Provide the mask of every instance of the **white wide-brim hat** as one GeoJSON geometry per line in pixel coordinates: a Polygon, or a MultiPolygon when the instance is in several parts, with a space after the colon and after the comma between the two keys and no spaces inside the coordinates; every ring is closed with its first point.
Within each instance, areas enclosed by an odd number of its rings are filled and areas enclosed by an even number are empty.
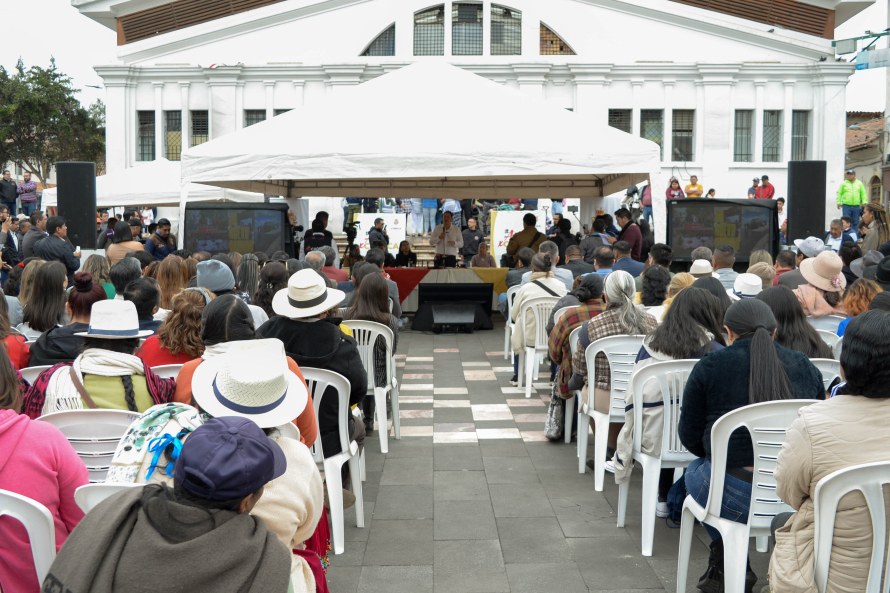
{"type": "Polygon", "coordinates": [[[140,330],[138,316],[135,306],[132,302],[121,300],[103,300],[92,304],[89,328],[87,332],[77,332],[73,335],[81,337],[94,338],[121,339],[144,338],[154,334],[149,330],[140,330]]]}
{"type": "Polygon", "coordinates": [[[240,416],[249,419],[262,428],[271,428],[291,422],[302,413],[308,401],[308,391],[304,382],[294,373],[290,371],[282,342],[278,339],[245,340],[231,344],[228,352],[203,361],[195,370],[192,380],[192,394],[198,405],[207,413],[214,417],[240,416]]]}
{"type": "Polygon", "coordinates": [[[736,301],[747,298],[754,298],[763,290],[763,281],[759,276],[748,273],[737,275],[733,289],[727,289],[726,291],[731,300],[736,301]]]}
{"type": "Polygon", "coordinates": [[[287,288],[278,291],[273,298],[272,307],[275,313],[292,319],[313,317],[336,306],[345,299],[345,293],[339,290],[327,288],[323,278],[313,269],[303,269],[293,274],[288,282],[287,288]]]}

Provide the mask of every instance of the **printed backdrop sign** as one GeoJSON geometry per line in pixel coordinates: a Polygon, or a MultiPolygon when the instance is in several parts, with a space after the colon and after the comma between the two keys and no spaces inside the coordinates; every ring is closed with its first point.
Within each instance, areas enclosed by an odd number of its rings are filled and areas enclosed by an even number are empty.
{"type": "Polygon", "coordinates": [[[501,256],[506,253],[507,243],[514,234],[522,231],[524,227],[523,222],[523,217],[530,213],[536,216],[536,228],[540,233],[545,233],[545,212],[542,210],[534,211],[492,211],[491,213],[494,218],[494,222],[492,226],[492,238],[491,242],[492,246],[491,252],[496,262],[500,265],[501,256]]]}
{"type": "Polygon", "coordinates": [[[368,233],[374,226],[374,221],[378,218],[384,219],[385,231],[389,238],[388,251],[394,255],[397,253],[399,245],[406,237],[406,214],[384,213],[362,213],[357,215],[357,223],[356,227],[357,231],[356,241],[359,245],[361,255],[365,255],[370,248],[368,233]]]}

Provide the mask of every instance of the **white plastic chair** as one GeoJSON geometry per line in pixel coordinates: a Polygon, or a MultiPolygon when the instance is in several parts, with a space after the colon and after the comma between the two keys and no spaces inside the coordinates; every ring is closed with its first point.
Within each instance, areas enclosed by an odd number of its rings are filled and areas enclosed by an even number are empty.
{"type": "Polygon", "coordinates": [[[681,526],[677,581],[677,593],[686,593],[689,560],[695,519],[720,531],[724,544],[724,580],[726,593],[740,593],[744,592],[749,537],[757,537],[758,551],[766,552],[771,521],[776,514],[793,510],[776,496],[776,482],[773,476],[779,452],[784,442],[786,430],[797,417],[800,408],[815,403],[815,400],[781,400],[750,405],[733,411],[723,416],[713,425],[711,433],[711,470],[709,495],[705,506],[700,505],[689,495],[684,502],[681,526]],[[754,463],[751,503],[747,524],[720,518],[723,496],[729,438],[739,428],[748,429],[752,439],[754,463]]]}
{"type": "Polygon", "coordinates": [[[368,377],[368,392],[373,394],[375,401],[375,411],[378,423],[378,431],[382,453],[388,453],[388,428],[386,408],[386,394],[391,393],[393,425],[395,438],[401,440],[399,412],[399,390],[394,368],[394,354],[393,350],[394,336],[392,330],[387,326],[375,322],[354,320],[346,320],[346,324],[352,331],[357,344],[359,353],[368,377]],[[375,380],[374,347],[378,336],[382,336],[386,344],[386,384],[378,387],[375,380]]]}
{"type": "MultiPolygon", "coordinates": [[[[0,490],[0,517],[5,515],[16,519],[22,523],[28,535],[38,583],[42,584],[48,573],[56,554],[55,528],[52,513],[41,503],[22,495],[4,490],[0,490]]],[[[23,553],[20,549],[19,554],[23,553]]]]}
{"type": "Polygon", "coordinates": [[[843,344],[843,337],[840,337],[837,342],[833,349],[834,358],[839,361],[841,356],[843,344]]]}
{"type": "MultiPolygon", "coordinates": [[[[571,441],[571,436],[575,414],[574,406],[579,392],[575,391],[571,398],[566,399],[565,404],[565,443],[569,444],[571,441]]],[[[577,349],[580,339],[579,335],[583,324],[570,332],[569,339],[570,351],[573,356],[577,349]]],[[[586,431],[589,427],[584,427],[586,431]]]]}
{"type": "Polygon", "coordinates": [[[51,365],[45,365],[41,366],[26,367],[20,370],[23,379],[32,385],[43,372],[51,368],[51,365]]]}
{"type": "Polygon", "coordinates": [[[827,391],[834,380],[840,378],[840,364],[838,360],[828,359],[811,359],[810,362],[819,370],[823,377],[824,386],[827,391]]]}
{"type": "Polygon", "coordinates": [[[99,483],[97,484],[89,484],[78,487],[75,492],[75,501],[80,508],[84,513],[88,513],[100,503],[111,496],[128,489],[136,487],[141,488],[146,484],[140,483],[99,483]]]}
{"type": "Polygon", "coordinates": [[[839,325],[846,317],[835,315],[827,315],[829,316],[817,317],[807,316],[807,320],[815,329],[827,331],[836,334],[839,325]]]}
{"type": "Polygon", "coordinates": [[[554,328],[558,324],[561,317],[565,314],[571,309],[575,308],[573,305],[568,307],[563,307],[556,311],[554,315],[554,328]]]}
{"type": "MultiPolygon", "coordinates": [[[[331,511],[332,536],[334,553],[338,555],[345,551],[345,522],[343,504],[341,470],[343,463],[348,463],[351,480],[352,490],[356,497],[355,507],[357,527],[364,528],[364,519],[362,481],[362,473],[359,462],[358,447],[354,441],[350,441],[348,429],[349,401],[351,386],[346,378],[332,371],[303,367],[302,371],[314,405],[318,436],[311,449],[315,462],[324,471],[331,511]],[[324,456],[321,434],[321,428],[318,421],[321,402],[328,387],[332,387],[336,390],[338,399],[338,429],[340,437],[340,452],[329,457],[324,456]]],[[[354,422],[361,422],[360,418],[354,422]]]]}
{"type": "MultiPolygon", "coordinates": [[[[642,515],[642,556],[652,556],[659,480],[662,469],[686,468],[696,457],[687,451],[680,441],[678,427],[683,393],[686,381],[697,360],[676,360],[654,363],[632,374],[628,389],[634,394],[634,422],[632,459],[625,462],[639,461],[643,472],[642,515]],[[653,380],[657,381],[661,390],[664,409],[663,420],[661,456],[655,457],[641,452],[644,413],[643,396],[644,385],[653,380]]],[[[619,486],[617,527],[624,528],[630,482],[626,481],[619,486]]]]}
{"type": "Polygon", "coordinates": [[[394,302],[392,298],[389,298],[388,300],[389,312],[392,313],[394,302]]]}
{"type": "Polygon", "coordinates": [[[508,288],[506,295],[508,310],[505,327],[504,348],[504,358],[512,361],[511,335],[514,328],[513,313],[513,309],[512,305],[516,295],[522,286],[520,285],[519,285],[508,288]]]}
{"type": "MultiPolygon", "coordinates": [[[[890,483],[890,462],[885,461],[859,465],[836,471],[822,478],[816,486],[814,497],[815,536],[814,541],[814,571],[816,589],[820,593],[826,593],[837,508],[840,501],[846,494],[856,491],[861,492],[865,499],[872,521],[872,551],[866,593],[879,593],[881,589],[881,578],[885,566],[890,566],[885,546],[886,532],[886,522],[883,486],[890,483]]],[[[888,584],[882,590],[887,591],[888,584]]]]}
{"type": "Polygon", "coordinates": [[[77,410],[58,412],[39,417],[38,420],[50,423],[59,428],[87,467],[91,483],[104,482],[118,443],[132,423],[140,418],[140,413],[120,410],[96,409],[94,410],[77,410]]]}
{"type": "Polygon", "coordinates": [[[172,378],[176,379],[183,364],[172,364],[170,365],[163,365],[150,368],[159,378],[166,379],[172,378]]]}
{"type": "Polygon", "coordinates": [[[603,490],[605,467],[605,459],[610,423],[623,423],[625,418],[625,394],[633,369],[636,358],[642,345],[645,336],[613,336],[597,340],[589,345],[585,352],[588,376],[588,404],[579,406],[578,415],[578,445],[579,473],[585,473],[588,438],[588,431],[579,428],[589,426],[589,418],[593,418],[595,427],[594,470],[595,490],[599,492],[603,490]],[[604,352],[609,364],[611,380],[610,407],[609,414],[594,411],[595,357],[598,352],[604,352]]]}
{"type": "Polygon", "coordinates": [[[526,314],[531,313],[534,318],[535,327],[534,346],[525,345],[522,351],[517,374],[518,385],[521,389],[523,373],[526,377],[526,398],[530,398],[534,372],[538,364],[537,357],[539,353],[547,353],[549,349],[549,336],[546,330],[546,324],[555,305],[559,299],[555,297],[536,297],[523,302],[517,321],[519,325],[514,331],[522,332],[522,342],[527,342],[524,334],[526,323],[526,314]]]}
{"type": "Polygon", "coordinates": [[[820,337],[832,350],[833,353],[835,349],[840,342],[842,338],[835,333],[824,330],[817,329],[816,330],[820,337]]]}

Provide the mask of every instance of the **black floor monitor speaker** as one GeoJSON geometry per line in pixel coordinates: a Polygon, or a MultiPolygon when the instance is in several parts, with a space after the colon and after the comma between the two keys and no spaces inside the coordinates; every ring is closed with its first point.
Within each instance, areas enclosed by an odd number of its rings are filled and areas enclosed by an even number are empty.
{"type": "Polygon", "coordinates": [[[810,236],[823,238],[826,230],[826,183],[827,165],[825,161],[789,161],[788,167],[787,217],[788,223],[788,245],[792,245],[794,239],[804,239],[810,236]]]}
{"type": "Polygon", "coordinates": [[[475,320],[476,307],[476,303],[470,302],[464,303],[436,303],[432,304],[432,312],[434,329],[438,327],[443,331],[447,331],[450,329],[463,329],[468,333],[472,333],[475,320]]]}
{"type": "Polygon", "coordinates": [[[96,217],[97,213],[96,180],[96,168],[94,162],[57,162],[56,166],[57,178],[57,193],[58,215],[66,219],[68,238],[73,245],[85,249],[95,249],[97,236],[96,217]]]}

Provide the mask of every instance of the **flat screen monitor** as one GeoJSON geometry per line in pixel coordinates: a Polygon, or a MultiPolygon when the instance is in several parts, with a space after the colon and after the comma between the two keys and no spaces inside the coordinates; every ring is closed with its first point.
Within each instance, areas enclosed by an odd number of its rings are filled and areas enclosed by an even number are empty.
{"type": "Polygon", "coordinates": [[[284,251],[286,242],[288,204],[193,203],[186,206],[184,244],[186,249],[193,252],[207,251],[212,254],[233,252],[242,253],[263,252],[270,256],[277,251],[284,251]]]}
{"type": "Polygon", "coordinates": [[[748,261],[752,252],[763,249],[775,256],[779,250],[777,209],[775,200],[680,199],[668,200],[668,214],[667,235],[672,248],[674,261],[692,261],[692,250],[702,246],[712,250],[721,245],[730,245],[736,250],[736,261],[748,261]]]}

